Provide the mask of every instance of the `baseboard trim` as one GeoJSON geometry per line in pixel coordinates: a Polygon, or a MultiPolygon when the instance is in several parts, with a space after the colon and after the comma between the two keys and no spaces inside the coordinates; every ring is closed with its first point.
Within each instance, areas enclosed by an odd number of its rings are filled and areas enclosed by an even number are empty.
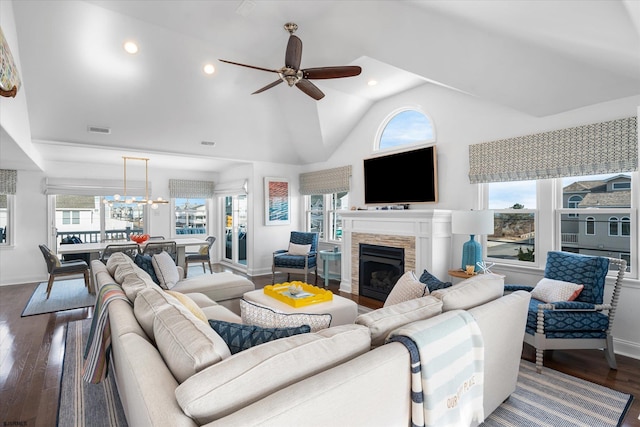
{"type": "Polygon", "coordinates": [[[634,342],[618,339],[614,337],[613,342],[614,340],[614,349],[615,353],[624,356],[640,360],[640,344],[634,342]]]}

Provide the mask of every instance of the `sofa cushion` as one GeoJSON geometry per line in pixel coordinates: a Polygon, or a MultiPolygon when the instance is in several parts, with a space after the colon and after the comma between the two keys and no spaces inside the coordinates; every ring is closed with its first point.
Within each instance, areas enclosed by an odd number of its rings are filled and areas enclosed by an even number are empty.
{"type": "Polygon", "coordinates": [[[563,301],[572,301],[576,299],[583,289],[584,285],[558,280],[544,278],[539,281],[531,292],[531,297],[541,301],[549,303],[563,301]]]}
{"type": "Polygon", "coordinates": [[[116,252],[111,254],[107,260],[106,267],[110,275],[114,275],[117,267],[122,264],[132,264],[132,260],[129,256],[124,253],[120,252],[116,252]]]}
{"type": "Polygon", "coordinates": [[[224,341],[210,326],[199,320],[190,312],[180,305],[168,305],[156,314],[153,325],[153,329],[156,345],[171,372],[180,384],[192,375],[230,356],[229,349],[224,341]]]}
{"type": "Polygon", "coordinates": [[[153,287],[158,286],[152,282],[148,276],[143,276],[133,273],[135,274],[129,274],[125,276],[121,286],[127,297],[131,302],[134,302],[138,293],[138,292],[149,287],[153,287]]]}
{"type": "Polygon", "coordinates": [[[458,309],[465,310],[480,305],[498,298],[502,296],[504,291],[504,277],[496,274],[479,274],[463,281],[448,288],[434,291],[431,295],[442,300],[443,304],[442,311],[445,312],[451,310],[458,309]]]}
{"type": "Polygon", "coordinates": [[[385,301],[384,306],[385,307],[413,299],[422,297],[429,294],[429,290],[425,284],[418,281],[413,271],[407,271],[399,278],[385,301]]]}
{"type": "Polygon", "coordinates": [[[414,321],[426,319],[441,313],[443,304],[442,301],[432,296],[425,296],[427,297],[416,298],[400,303],[378,309],[358,316],[355,321],[356,324],[367,326],[370,330],[372,347],[376,347],[384,344],[389,333],[397,328],[414,321]]]}
{"type": "Polygon", "coordinates": [[[244,293],[255,290],[255,285],[251,281],[244,277],[228,272],[221,272],[223,273],[204,274],[191,278],[181,280],[171,289],[184,293],[201,293],[215,301],[223,301],[236,298],[241,298],[244,293]]]}
{"type": "Polygon", "coordinates": [[[201,425],[230,414],[289,385],[334,367],[367,352],[370,348],[370,340],[368,328],[358,325],[343,325],[313,333],[303,334],[276,340],[238,353],[192,376],[176,388],[176,398],[183,411],[201,425]]]}
{"type": "Polygon", "coordinates": [[[172,289],[180,279],[178,270],[174,260],[165,250],[152,256],[152,262],[157,279],[160,286],[165,289],[172,289]]]}
{"type": "Polygon", "coordinates": [[[426,284],[430,292],[440,289],[448,288],[448,287],[452,286],[452,282],[444,282],[440,280],[425,269],[421,275],[419,281],[426,284]]]}
{"type": "Polygon", "coordinates": [[[256,326],[234,323],[216,320],[209,320],[208,323],[213,329],[225,342],[229,348],[231,355],[252,347],[271,341],[296,335],[311,332],[309,325],[303,325],[298,327],[280,328],[264,328],[256,326]]]}
{"type": "Polygon", "coordinates": [[[168,291],[163,291],[172,296],[185,308],[189,311],[197,318],[205,323],[207,323],[208,320],[202,309],[188,296],[179,292],[166,290],[168,291]]]}
{"type": "Polygon", "coordinates": [[[323,329],[329,328],[332,318],[331,314],[289,313],[282,313],[267,307],[241,299],[240,304],[242,323],[265,328],[283,328],[298,327],[304,325],[308,325],[313,333],[323,329]]]}
{"type": "Polygon", "coordinates": [[[134,265],[132,264],[122,263],[117,266],[113,275],[115,282],[121,286],[124,281],[125,277],[131,275],[135,275],[134,265]]]}
{"type": "Polygon", "coordinates": [[[178,305],[179,303],[174,297],[165,292],[157,286],[142,290],[138,293],[134,302],[134,314],[138,322],[151,341],[155,341],[153,325],[156,314],[171,304],[178,305]]]}
{"type": "Polygon", "coordinates": [[[155,270],[153,264],[151,255],[145,254],[136,254],[134,261],[137,266],[146,272],[150,276],[154,283],[159,284],[159,281],[156,275],[155,270]]]}

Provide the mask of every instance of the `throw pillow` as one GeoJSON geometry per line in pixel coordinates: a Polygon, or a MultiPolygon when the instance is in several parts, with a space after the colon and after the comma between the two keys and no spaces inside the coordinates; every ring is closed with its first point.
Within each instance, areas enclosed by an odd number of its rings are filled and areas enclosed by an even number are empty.
{"type": "Polygon", "coordinates": [[[443,282],[434,276],[425,269],[419,279],[419,281],[426,284],[430,292],[440,289],[448,288],[448,287],[452,286],[452,282],[443,282]]]}
{"type": "Polygon", "coordinates": [[[258,345],[278,339],[300,334],[309,333],[311,329],[308,325],[303,325],[298,327],[282,328],[264,328],[256,326],[238,324],[215,320],[209,320],[209,324],[213,329],[226,343],[232,355],[239,352],[258,345]]]}
{"type": "Polygon", "coordinates": [[[418,281],[413,271],[407,271],[400,277],[386,299],[384,305],[386,307],[406,301],[424,296],[429,294],[429,289],[425,284],[418,281]]]}
{"type": "Polygon", "coordinates": [[[202,309],[189,297],[186,295],[176,291],[172,291],[166,290],[168,291],[164,291],[169,294],[178,300],[182,305],[199,319],[206,323],[208,320],[202,309]]]}
{"type": "Polygon", "coordinates": [[[574,283],[551,279],[543,278],[535,286],[531,293],[532,298],[548,303],[563,301],[571,301],[575,300],[583,289],[585,285],[579,285],[574,283]]]}
{"type": "Polygon", "coordinates": [[[55,267],[61,267],[61,262],[57,255],[50,249],[46,248],[48,249],[48,256],[49,258],[53,263],[55,267]]]}
{"type": "Polygon", "coordinates": [[[270,308],[249,302],[241,298],[240,305],[242,321],[244,324],[270,328],[279,328],[296,327],[304,325],[309,325],[313,333],[324,329],[329,328],[332,318],[331,314],[288,313],[281,313],[270,308]]]}
{"type": "Polygon", "coordinates": [[[159,284],[159,280],[156,275],[151,256],[150,255],[136,254],[134,261],[136,265],[149,274],[152,280],[157,284],[159,284]]]}
{"type": "Polygon", "coordinates": [[[152,256],[152,262],[156,276],[157,276],[160,286],[165,289],[171,289],[179,280],[179,273],[176,265],[173,259],[165,250],[152,256]]]}
{"type": "Polygon", "coordinates": [[[292,243],[290,241],[289,245],[288,252],[291,255],[307,255],[309,252],[311,248],[311,244],[309,244],[305,245],[292,243]]]}
{"type": "Polygon", "coordinates": [[[209,255],[209,247],[208,245],[204,245],[202,246],[201,246],[198,252],[201,255],[209,255]]]}

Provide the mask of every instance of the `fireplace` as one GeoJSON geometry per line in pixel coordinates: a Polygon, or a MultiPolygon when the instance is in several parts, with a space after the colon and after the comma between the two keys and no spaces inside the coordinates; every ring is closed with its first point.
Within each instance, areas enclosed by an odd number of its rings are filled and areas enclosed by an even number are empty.
{"type": "Polygon", "coordinates": [[[404,249],[400,248],[367,244],[361,243],[359,246],[359,294],[368,297],[381,301],[385,301],[397,281],[404,272],[404,249]]]}

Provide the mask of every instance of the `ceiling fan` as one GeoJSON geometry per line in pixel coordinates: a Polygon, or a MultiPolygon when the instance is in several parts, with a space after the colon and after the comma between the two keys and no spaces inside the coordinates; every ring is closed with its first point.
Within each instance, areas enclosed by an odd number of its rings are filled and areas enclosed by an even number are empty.
{"type": "Polygon", "coordinates": [[[361,67],[357,66],[341,66],[321,67],[305,69],[300,69],[301,58],[302,54],[302,41],[294,33],[298,27],[296,23],[287,23],[283,26],[290,34],[285,56],[285,65],[281,68],[277,70],[269,69],[220,59],[220,61],[231,64],[264,71],[277,73],[280,78],[264,87],[251,94],[257,94],[267,90],[276,86],[284,81],[290,86],[295,86],[308,95],[316,100],[320,100],[325,96],[323,92],[309,80],[316,79],[330,79],[356,76],[361,73],[361,67]]]}

